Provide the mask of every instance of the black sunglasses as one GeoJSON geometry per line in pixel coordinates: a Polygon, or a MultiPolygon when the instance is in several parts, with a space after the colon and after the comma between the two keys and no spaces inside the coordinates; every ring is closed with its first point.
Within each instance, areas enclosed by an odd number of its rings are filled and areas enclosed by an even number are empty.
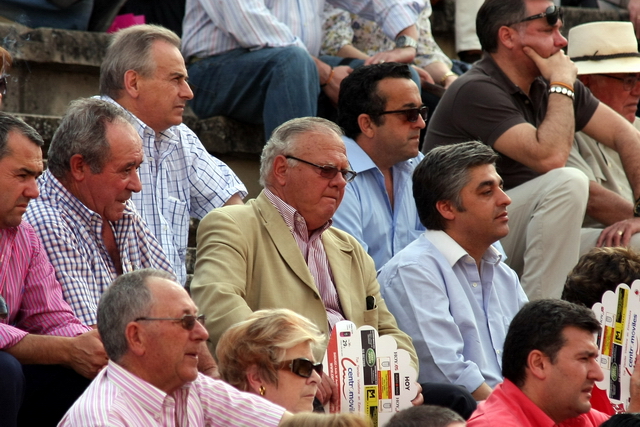
{"type": "Polygon", "coordinates": [[[640,74],[628,74],[623,77],[619,77],[607,74],[597,74],[597,75],[621,81],[623,82],[623,89],[626,91],[631,91],[636,85],[640,77],[640,74]]]}
{"type": "Polygon", "coordinates": [[[0,95],[4,96],[7,92],[7,77],[5,76],[1,76],[0,79],[0,95]]]}
{"type": "Polygon", "coordinates": [[[323,367],[322,363],[315,363],[305,358],[297,358],[297,359],[282,361],[279,367],[280,370],[289,370],[293,373],[301,377],[306,378],[310,378],[314,370],[320,377],[323,371],[323,367]]]}
{"type": "Polygon", "coordinates": [[[427,106],[419,107],[401,110],[385,111],[378,113],[378,115],[393,114],[404,114],[407,121],[413,123],[417,122],[419,115],[425,122],[427,118],[429,110],[427,106]]]}
{"type": "Polygon", "coordinates": [[[357,174],[355,171],[347,169],[338,169],[337,167],[329,165],[320,165],[292,156],[286,155],[285,158],[295,160],[306,164],[314,167],[318,169],[320,174],[323,178],[331,180],[340,172],[347,183],[353,181],[357,174]]]}
{"type": "Polygon", "coordinates": [[[527,17],[519,21],[512,24],[506,26],[516,25],[515,24],[529,21],[541,18],[546,18],[547,22],[550,26],[554,26],[560,18],[561,21],[563,18],[563,13],[562,8],[554,5],[548,7],[545,12],[527,17]]]}
{"type": "Polygon", "coordinates": [[[136,322],[141,321],[154,321],[165,320],[177,322],[180,322],[182,327],[186,330],[191,331],[195,326],[197,320],[201,325],[205,326],[205,315],[198,315],[186,314],[180,318],[162,318],[140,317],[135,319],[136,322]]]}

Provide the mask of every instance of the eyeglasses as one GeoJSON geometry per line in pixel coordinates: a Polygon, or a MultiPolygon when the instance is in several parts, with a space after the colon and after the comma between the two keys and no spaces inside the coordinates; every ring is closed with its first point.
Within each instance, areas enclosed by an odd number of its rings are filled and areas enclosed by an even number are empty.
{"type": "Polygon", "coordinates": [[[309,165],[314,167],[318,169],[320,174],[323,178],[331,180],[340,172],[347,183],[353,181],[357,174],[355,171],[347,169],[338,169],[337,167],[329,165],[320,165],[309,162],[293,156],[286,155],[285,158],[295,160],[309,165]]]}
{"type": "Polygon", "coordinates": [[[419,116],[426,121],[428,114],[429,110],[427,106],[419,107],[401,110],[385,111],[378,113],[378,115],[393,114],[404,114],[407,121],[413,123],[417,122],[419,116]]]}
{"type": "Polygon", "coordinates": [[[297,358],[297,359],[282,361],[279,367],[280,370],[291,370],[291,372],[299,376],[305,378],[310,378],[314,370],[317,374],[321,376],[323,371],[323,367],[322,363],[315,363],[305,358],[297,358]]]}
{"type": "Polygon", "coordinates": [[[165,320],[177,322],[181,322],[181,326],[186,330],[191,331],[195,326],[196,321],[200,323],[201,325],[205,326],[205,315],[198,315],[186,314],[179,318],[162,318],[140,317],[135,319],[136,322],[141,321],[154,321],[165,320]]]}
{"type": "Polygon", "coordinates": [[[638,74],[628,74],[623,77],[620,77],[607,74],[596,74],[598,75],[613,79],[618,80],[623,82],[623,87],[625,91],[631,91],[635,87],[638,82],[640,75],[638,74]]]}
{"type": "Polygon", "coordinates": [[[7,77],[3,75],[3,76],[0,77],[0,95],[4,96],[7,92],[7,77]]]}
{"type": "Polygon", "coordinates": [[[545,12],[527,17],[519,21],[512,24],[506,26],[516,25],[515,24],[529,21],[541,18],[546,18],[547,22],[550,26],[554,26],[560,18],[561,22],[563,19],[563,12],[562,8],[554,5],[548,7],[545,12]]]}

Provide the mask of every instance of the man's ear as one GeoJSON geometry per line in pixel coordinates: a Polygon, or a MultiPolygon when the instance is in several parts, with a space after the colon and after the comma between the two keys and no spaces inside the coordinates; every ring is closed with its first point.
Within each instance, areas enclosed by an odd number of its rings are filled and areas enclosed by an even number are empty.
{"type": "Polygon", "coordinates": [[[440,214],[444,218],[449,221],[454,220],[457,211],[454,207],[452,202],[448,200],[440,200],[436,202],[436,208],[440,214]]]}
{"type": "Polygon", "coordinates": [[[90,173],[90,169],[84,160],[83,156],[80,154],[74,154],[70,159],[69,163],[70,165],[70,173],[72,177],[73,177],[75,181],[83,181],[85,178],[85,174],[90,173]]]}
{"type": "Polygon", "coordinates": [[[288,161],[284,155],[279,155],[275,157],[273,164],[273,168],[272,172],[273,176],[276,181],[280,186],[284,186],[286,183],[286,172],[289,167],[288,161]]]}
{"type": "Polygon", "coordinates": [[[375,135],[376,127],[370,115],[362,113],[358,117],[358,124],[362,134],[369,138],[371,138],[375,135]]]}
{"type": "Polygon", "coordinates": [[[549,368],[551,364],[551,360],[546,354],[539,350],[532,350],[529,354],[527,358],[527,367],[531,375],[539,380],[543,380],[547,377],[547,373],[549,368]]]}
{"type": "Polygon", "coordinates": [[[140,78],[139,80],[140,75],[136,71],[132,70],[127,70],[124,75],[124,89],[129,96],[134,99],[138,98],[140,92],[139,88],[140,78]]]}
{"type": "Polygon", "coordinates": [[[246,371],[247,384],[250,389],[246,391],[252,392],[256,394],[260,394],[260,386],[264,386],[264,382],[259,375],[258,370],[256,365],[251,365],[246,371]]]}
{"type": "Polygon", "coordinates": [[[510,27],[506,26],[502,26],[498,31],[498,43],[503,45],[509,49],[514,49],[516,42],[516,36],[519,35],[518,31],[510,27]]]}
{"type": "Polygon", "coordinates": [[[143,356],[146,352],[144,331],[140,327],[140,325],[136,322],[131,322],[126,325],[125,331],[125,336],[128,343],[129,349],[134,355],[139,356],[143,356]]]}

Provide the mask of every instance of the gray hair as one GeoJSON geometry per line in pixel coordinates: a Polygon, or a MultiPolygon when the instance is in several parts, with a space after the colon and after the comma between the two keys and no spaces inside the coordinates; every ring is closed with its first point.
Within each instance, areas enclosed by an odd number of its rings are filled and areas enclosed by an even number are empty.
{"type": "Polygon", "coordinates": [[[169,272],[153,269],[142,269],[121,275],[115,279],[102,296],[97,309],[97,327],[108,357],[115,362],[119,362],[129,349],[125,333],[127,325],[139,317],[147,316],[151,311],[153,299],[152,294],[147,285],[150,278],[157,278],[175,281],[175,277],[169,272]]]}
{"type": "Polygon", "coordinates": [[[6,113],[0,112],[0,159],[1,159],[10,154],[10,150],[8,146],[8,138],[10,131],[18,132],[38,146],[43,146],[43,138],[37,133],[38,132],[21,119],[6,113]]]}
{"type": "Polygon", "coordinates": [[[445,230],[446,222],[436,207],[437,202],[443,200],[451,201],[456,209],[464,211],[460,195],[463,188],[470,181],[469,169],[478,166],[489,164],[495,165],[498,155],[489,147],[477,141],[467,142],[437,147],[429,152],[416,168],[413,174],[413,193],[420,220],[425,227],[432,230],[445,230]]]}
{"type": "Polygon", "coordinates": [[[157,25],[136,25],[117,32],[111,42],[101,66],[100,73],[100,93],[115,99],[119,98],[121,92],[124,88],[124,74],[130,69],[145,77],[151,76],[155,70],[156,66],[151,55],[151,49],[155,41],[164,41],[180,49],[181,40],[173,31],[157,25]]]}
{"type": "Polygon", "coordinates": [[[57,179],[64,179],[70,170],[70,160],[73,155],[80,154],[89,167],[92,173],[96,174],[101,172],[110,155],[110,145],[106,137],[107,123],[125,123],[130,125],[127,114],[123,109],[109,102],[94,98],[82,98],[71,102],[67,111],[53,137],[48,152],[48,168],[57,179]]]}
{"type": "Polygon", "coordinates": [[[290,120],[282,124],[275,129],[264,147],[261,155],[260,176],[259,182],[263,187],[269,184],[269,178],[272,173],[274,160],[279,155],[293,155],[295,145],[299,142],[299,138],[304,134],[309,133],[316,133],[341,136],[343,135],[341,128],[335,123],[325,119],[317,117],[303,117],[290,120]]]}

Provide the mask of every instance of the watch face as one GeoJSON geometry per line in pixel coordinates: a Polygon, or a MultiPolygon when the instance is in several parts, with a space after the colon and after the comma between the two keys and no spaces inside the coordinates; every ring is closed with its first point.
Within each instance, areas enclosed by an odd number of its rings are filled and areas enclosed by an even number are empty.
{"type": "Polygon", "coordinates": [[[417,47],[417,42],[413,39],[411,37],[404,35],[402,35],[397,38],[395,43],[397,48],[410,47],[418,48],[417,47]]]}

